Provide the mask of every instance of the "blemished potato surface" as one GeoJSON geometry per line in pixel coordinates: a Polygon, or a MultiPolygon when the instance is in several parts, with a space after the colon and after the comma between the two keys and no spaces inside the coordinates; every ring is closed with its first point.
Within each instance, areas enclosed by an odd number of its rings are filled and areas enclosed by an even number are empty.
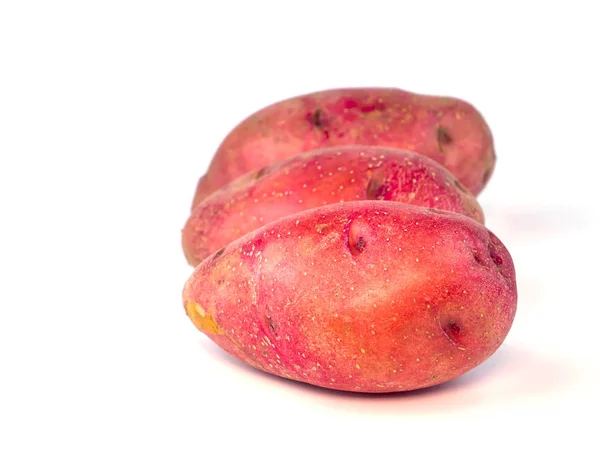
{"type": "Polygon", "coordinates": [[[242,176],[213,194],[195,206],[183,229],[182,244],[188,262],[194,267],[211,254],[238,238],[281,217],[328,204],[361,200],[380,200],[395,201],[460,213],[483,223],[483,213],[476,199],[449,171],[429,158],[408,151],[375,147],[347,146],[348,147],[329,148],[303,153],[242,176]]]}
{"type": "Polygon", "coordinates": [[[198,183],[193,203],[197,204],[213,192],[245,173],[301,153],[321,148],[348,145],[370,145],[405,149],[430,157],[447,168],[475,195],[483,189],[492,174],[496,159],[491,132],[483,117],[471,104],[455,98],[423,95],[392,88],[345,88],[318,92],[287,99],[264,108],[245,119],[230,132],[218,149],[205,176],[198,183]]]}
{"type": "Polygon", "coordinates": [[[413,390],[439,384],[460,376],[483,362],[500,346],[510,329],[517,307],[517,290],[512,259],[504,245],[480,223],[462,215],[398,203],[367,200],[319,207],[277,220],[235,241],[205,260],[194,271],[183,290],[183,302],[187,314],[196,327],[226,351],[255,368],[283,377],[332,389],[362,392],[389,392],[413,390]]]}

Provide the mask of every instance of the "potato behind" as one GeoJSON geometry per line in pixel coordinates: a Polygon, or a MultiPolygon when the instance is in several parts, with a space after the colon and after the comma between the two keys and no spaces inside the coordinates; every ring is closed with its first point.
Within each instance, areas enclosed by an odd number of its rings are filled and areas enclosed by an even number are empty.
{"type": "Polygon", "coordinates": [[[324,206],[280,219],[233,242],[201,263],[186,283],[183,293],[185,310],[195,326],[221,347],[239,359],[261,370],[283,377],[332,389],[362,392],[390,392],[411,390],[439,384],[460,376],[483,362],[500,346],[509,331],[516,311],[517,293],[513,263],[505,246],[482,225],[462,215],[391,202],[362,201],[324,206]]]}
{"type": "Polygon", "coordinates": [[[183,229],[182,244],[187,260],[194,267],[211,254],[239,237],[281,217],[328,204],[360,200],[380,200],[395,201],[456,212],[469,216],[483,223],[483,213],[475,197],[463,187],[451,173],[433,160],[415,153],[401,150],[361,146],[349,146],[323,149],[300,154],[243,176],[219,190],[195,206],[183,229]]]}
{"type": "Polygon", "coordinates": [[[197,204],[213,192],[245,173],[301,153],[321,148],[348,145],[369,145],[404,149],[430,157],[447,168],[475,195],[483,189],[493,172],[496,157],[491,132],[481,114],[469,103],[455,98],[421,95],[393,88],[348,88],[317,92],[287,99],[264,108],[245,119],[230,132],[218,149],[205,176],[198,183],[193,203],[197,204]]]}

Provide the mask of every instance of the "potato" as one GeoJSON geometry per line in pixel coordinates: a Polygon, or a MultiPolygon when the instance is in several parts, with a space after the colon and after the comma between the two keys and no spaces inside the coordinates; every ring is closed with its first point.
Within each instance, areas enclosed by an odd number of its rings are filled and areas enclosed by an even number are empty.
{"type": "Polygon", "coordinates": [[[470,104],[454,98],[427,96],[390,88],[354,88],[322,91],[285,100],[264,108],[247,118],[231,131],[220,146],[205,176],[199,181],[193,204],[197,203],[219,188],[245,173],[300,153],[320,148],[347,145],[372,145],[406,149],[429,157],[448,168],[475,196],[483,189],[492,173],[496,159],[490,130],[480,113],[470,104]]]}
{"type": "Polygon", "coordinates": [[[237,240],[205,260],[194,271],[182,291],[185,311],[196,327],[229,353],[256,368],[283,377],[332,389],[363,392],[388,392],[412,390],[442,383],[459,376],[483,362],[501,345],[511,326],[516,311],[517,297],[514,267],[508,251],[498,239],[481,224],[462,215],[393,202],[359,201],[319,207],[277,220],[237,240]]]}
{"type": "Polygon", "coordinates": [[[184,252],[189,263],[194,266],[223,246],[249,232],[281,217],[326,204],[359,200],[390,200],[456,212],[467,215],[483,223],[483,213],[476,200],[447,170],[429,158],[410,152],[392,149],[351,146],[325,149],[304,153],[243,176],[210,196],[195,207],[183,230],[182,241],[184,252]]]}

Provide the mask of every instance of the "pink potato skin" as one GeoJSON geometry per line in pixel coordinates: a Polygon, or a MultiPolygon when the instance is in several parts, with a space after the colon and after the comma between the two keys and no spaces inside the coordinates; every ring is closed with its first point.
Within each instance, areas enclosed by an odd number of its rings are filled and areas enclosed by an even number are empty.
{"type": "Polygon", "coordinates": [[[269,106],[251,115],[235,127],[224,140],[217,151],[206,174],[198,183],[193,203],[194,205],[219,188],[245,173],[297,154],[319,148],[349,145],[372,145],[405,149],[430,157],[447,168],[475,195],[483,189],[492,174],[496,159],[491,132],[481,114],[470,104],[456,98],[421,95],[393,88],[348,88],[317,92],[288,99],[269,106]]]}
{"type": "Polygon", "coordinates": [[[462,215],[392,202],[362,201],[324,206],[280,219],[243,237],[204,261],[196,268],[184,287],[183,302],[187,314],[197,328],[230,354],[256,368],[282,377],[337,390],[377,393],[413,390],[439,384],[458,377],[485,361],[503,342],[513,322],[517,304],[517,293],[514,268],[509,252],[499,240],[481,224],[462,215]]]}
{"type": "Polygon", "coordinates": [[[323,149],[301,154],[242,176],[196,205],[184,227],[182,235],[182,245],[189,265],[195,266],[211,254],[243,235],[284,216],[327,204],[360,200],[388,200],[461,213],[483,223],[483,213],[475,197],[465,189],[451,173],[432,160],[412,152],[378,147],[349,146],[323,149]]]}

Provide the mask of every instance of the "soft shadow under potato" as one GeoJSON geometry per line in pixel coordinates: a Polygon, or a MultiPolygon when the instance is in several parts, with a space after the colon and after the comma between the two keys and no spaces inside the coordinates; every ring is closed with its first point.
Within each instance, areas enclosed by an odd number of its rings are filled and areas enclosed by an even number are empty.
{"type": "Polygon", "coordinates": [[[246,365],[219,348],[208,339],[200,339],[201,351],[208,351],[216,362],[215,370],[234,370],[262,385],[272,385],[275,392],[283,390],[289,391],[305,397],[310,396],[309,400],[331,409],[342,409],[360,414],[389,416],[422,414],[426,415],[464,412],[484,404],[488,407],[501,406],[515,403],[515,397],[522,403],[545,397],[551,404],[553,395],[559,395],[574,384],[581,375],[565,361],[512,345],[503,347],[479,367],[454,380],[432,387],[405,392],[377,394],[370,394],[331,390],[274,376],[246,365]]]}

